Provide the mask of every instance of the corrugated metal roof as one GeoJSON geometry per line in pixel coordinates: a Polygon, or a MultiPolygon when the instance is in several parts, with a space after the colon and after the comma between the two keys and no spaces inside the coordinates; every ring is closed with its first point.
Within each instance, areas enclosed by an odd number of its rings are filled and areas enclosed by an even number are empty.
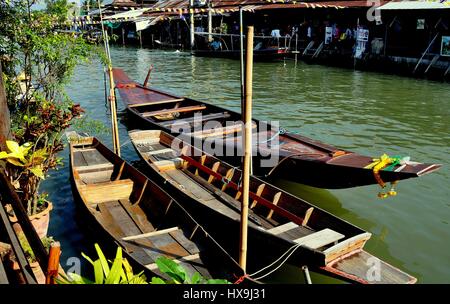
{"type": "Polygon", "coordinates": [[[378,8],[380,10],[417,10],[438,9],[450,9],[450,1],[448,0],[442,3],[438,0],[433,1],[431,0],[425,0],[421,1],[410,1],[394,2],[390,2],[383,5],[378,8]]]}

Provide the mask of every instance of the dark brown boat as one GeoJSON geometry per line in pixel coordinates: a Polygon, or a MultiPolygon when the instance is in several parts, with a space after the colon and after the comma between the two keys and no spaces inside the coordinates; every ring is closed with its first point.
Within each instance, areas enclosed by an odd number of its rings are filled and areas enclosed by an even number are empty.
{"type": "MultiPolygon", "coordinates": [[[[249,221],[249,261],[254,262],[265,257],[275,258],[297,246],[289,262],[300,266],[307,265],[317,271],[333,277],[353,282],[364,283],[414,283],[417,279],[377,258],[363,249],[371,234],[311,204],[251,175],[249,202],[250,200],[249,221]]],[[[241,174],[240,170],[162,131],[154,130],[128,132],[138,153],[147,163],[152,170],[153,174],[167,189],[195,214],[198,221],[202,223],[215,238],[225,242],[229,236],[239,232],[240,208],[242,199],[240,182],[241,174]]],[[[227,244],[228,252],[235,250],[232,242],[227,244]]]]}
{"type": "Polygon", "coordinates": [[[244,273],[239,266],[205,230],[201,225],[197,223],[183,207],[175,200],[149,179],[115,154],[94,138],[85,138],[71,143],[70,148],[72,181],[74,194],[82,204],[90,220],[96,224],[96,238],[102,235],[112,244],[113,242],[122,247],[126,256],[133,265],[151,274],[166,277],[159,270],[155,262],[158,257],[165,256],[182,265],[190,276],[197,272],[207,279],[224,279],[233,280],[244,273]]]}
{"type": "MultiPolygon", "coordinates": [[[[416,177],[430,173],[438,169],[441,165],[412,162],[405,158],[399,159],[392,158],[390,162],[380,163],[376,171],[373,167],[375,163],[373,158],[337,148],[302,136],[291,133],[254,119],[255,128],[254,135],[258,138],[266,138],[257,142],[257,153],[254,153],[253,172],[257,175],[266,179],[275,178],[280,178],[317,187],[334,189],[386,183],[416,177]],[[274,162],[263,164],[263,160],[272,157],[276,157],[274,162]]],[[[178,96],[155,89],[145,87],[132,80],[120,69],[114,69],[114,80],[122,100],[128,111],[142,123],[142,128],[161,129],[173,135],[182,134],[190,143],[196,139],[214,141],[216,151],[233,151],[232,155],[217,156],[233,165],[239,165],[241,158],[235,155],[242,155],[241,114],[220,107],[212,104],[178,96]]]]}

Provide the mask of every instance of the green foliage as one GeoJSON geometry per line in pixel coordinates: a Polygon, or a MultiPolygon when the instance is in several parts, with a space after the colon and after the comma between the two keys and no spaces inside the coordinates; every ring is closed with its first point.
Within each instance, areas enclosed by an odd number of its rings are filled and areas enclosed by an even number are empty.
{"type": "MultiPolygon", "coordinates": [[[[70,279],[66,277],[56,280],[60,284],[148,284],[145,276],[142,271],[136,275],[133,272],[132,268],[126,259],[122,257],[122,248],[118,247],[114,261],[108,261],[102,251],[98,244],[94,245],[99,258],[94,261],[82,252],[82,256],[94,267],[94,280],[91,280],[74,273],[69,273],[70,279]]],[[[161,256],[156,260],[156,264],[161,272],[167,275],[170,279],[166,281],[158,277],[152,277],[150,284],[231,284],[227,280],[217,279],[205,279],[197,272],[193,274],[190,278],[183,267],[167,257],[161,256]]]]}
{"type": "Polygon", "coordinates": [[[157,279],[155,280],[157,284],[211,284],[231,284],[227,280],[219,279],[206,279],[201,276],[198,272],[195,272],[190,279],[185,269],[174,261],[164,256],[160,256],[156,261],[159,270],[169,276],[171,279],[167,281],[160,280],[157,279]]]}
{"type": "Polygon", "coordinates": [[[3,155],[8,175],[18,190],[18,194],[26,205],[30,215],[37,211],[38,190],[41,181],[49,170],[57,168],[60,162],[56,154],[63,149],[62,132],[71,125],[75,118],[80,117],[83,110],[68,97],[63,88],[71,78],[77,64],[87,62],[95,55],[94,48],[86,42],[82,36],[69,31],[65,31],[68,12],[71,4],[66,0],[45,0],[46,10],[30,10],[34,0],[0,1],[0,54],[7,97],[12,122],[11,127],[15,141],[19,147],[31,146],[33,153],[17,158],[11,148],[8,156],[3,155]]]}
{"type": "MultiPolygon", "coordinates": [[[[22,231],[18,236],[19,241],[24,252],[29,262],[36,262],[35,254],[34,253],[24,233],[22,231]]],[[[47,236],[41,239],[41,240],[46,250],[49,251],[50,246],[54,241],[53,237],[47,237],[47,236]]]]}
{"type": "Polygon", "coordinates": [[[75,121],[72,125],[72,129],[77,132],[80,133],[84,132],[89,134],[92,135],[96,135],[96,136],[104,134],[109,134],[110,130],[103,122],[99,120],[95,120],[90,118],[86,115],[75,121]]]}
{"type": "Polygon", "coordinates": [[[147,284],[145,275],[141,272],[138,274],[134,274],[132,268],[126,259],[122,257],[122,248],[118,247],[115,258],[112,262],[107,260],[98,244],[95,244],[95,248],[98,256],[98,260],[93,260],[83,253],[82,254],[85,259],[93,266],[94,272],[94,281],[90,280],[75,273],[70,273],[68,274],[70,278],[64,277],[57,279],[57,283],[62,284],[147,284]]]}

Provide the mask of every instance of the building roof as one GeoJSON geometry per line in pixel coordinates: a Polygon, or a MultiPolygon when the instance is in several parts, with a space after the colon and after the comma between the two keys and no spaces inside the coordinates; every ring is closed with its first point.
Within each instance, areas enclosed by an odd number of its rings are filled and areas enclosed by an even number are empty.
{"type": "Polygon", "coordinates": [[[395,2],[391,1],[383,5],[378,8],[380,10],[417,10],[440,9],[450,9],[450,0],[443,1],[437,0],[422,0],[420,1],[407,1],[395,2]]]}

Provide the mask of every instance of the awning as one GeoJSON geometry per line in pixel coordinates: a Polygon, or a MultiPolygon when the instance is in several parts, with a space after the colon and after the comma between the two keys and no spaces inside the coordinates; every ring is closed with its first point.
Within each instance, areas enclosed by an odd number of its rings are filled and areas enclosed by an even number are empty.
{"type": "Polygon", "coordinates": [[[104,20],[111,19],[122,19],[135,18],[140,16],[145,12],[149,10],[151,8],[144,8],[140,9],[132,10],[124,12],[109,16],[103,17],[104,20]]]}
{"type": "Polygon", "coordinates": [[[394,2],[390,2],[376,9],[383,10],[415,10],[438,9],[450,9],[450,1],[448,0],[441,3],[439,0],[424,0],[420,1],[408,1],[394,2]]]}

